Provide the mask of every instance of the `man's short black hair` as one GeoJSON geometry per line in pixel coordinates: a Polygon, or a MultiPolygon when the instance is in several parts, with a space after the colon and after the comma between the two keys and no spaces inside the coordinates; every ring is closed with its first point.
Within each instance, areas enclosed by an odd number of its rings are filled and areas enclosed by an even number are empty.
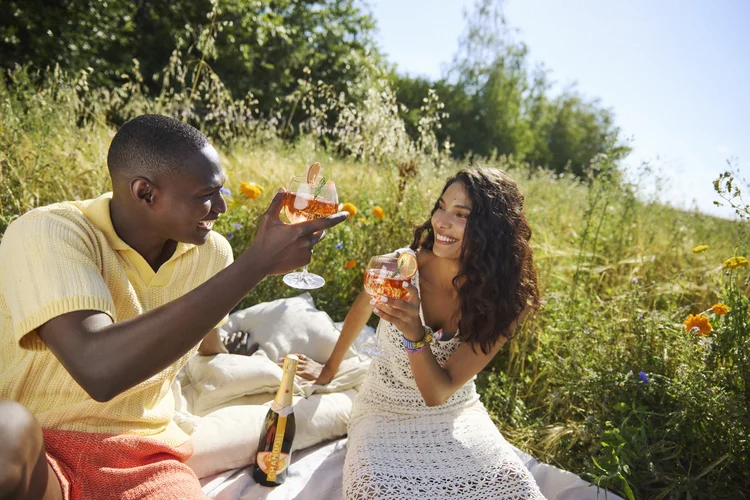
{"type": "Polygon", "coordinates": [[[118,174],[149,176],[157,177],[165,174],[169,175],[179,172],[185,164],[186,160],[210,144],[207,138],[194,127],[170,117],[152,114],[146,114],[134,118],[123,124],[113,139],[108,152],[107,162],[110,174],[113,178],[118,174]]]}

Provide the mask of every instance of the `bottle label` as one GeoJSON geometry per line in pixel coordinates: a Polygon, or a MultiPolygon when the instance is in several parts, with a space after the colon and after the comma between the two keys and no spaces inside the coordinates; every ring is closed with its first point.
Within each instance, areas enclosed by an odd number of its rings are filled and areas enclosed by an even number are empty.
{"type": "MultiPolygon", "coordinates": [[[[256,458],[256,463],[262,472],[268,475],[268,479],[272,480],[269,473],[271,469],[271,464],[272,452],[258,452],[256,458]]],[[[275,475],[282,472],[288,468],[289,455],[285,453],[280,453],[277,462],[277,468],[273,478],[275,479],[275,475]]]]}
{"type": "Polygon", "coordinates": [[[279,464],[283,440],[285,433],[287,418],[286,416],[280,416],[278,419],[277,428],[272,450],[270,460],[270,467],[267,476],[268,481],[275,481],[277,473],[282,471],[279,468],[279,464]]]}

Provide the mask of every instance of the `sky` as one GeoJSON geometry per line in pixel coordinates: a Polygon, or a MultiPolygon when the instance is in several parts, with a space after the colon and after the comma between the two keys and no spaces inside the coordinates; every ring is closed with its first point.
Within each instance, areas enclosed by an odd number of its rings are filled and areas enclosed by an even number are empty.
{"type": "MultiPolygon", "coordinates": [[[[553,93],[575,84],[578,91],[614,112],[616,124],[633,149],[624,166],[635,177],[647,161],[663,180],[662,201],[681,208],[698,207],[701,211],[729,218],[731,210],[714,207],[713,201],[718,199],[711,182],[727,168],[727,159],[750,181],[750,28],[750,0],[628,0],[506,0],[504,10],[508,25],[515,30],[514,38],[527,44],[531,64],[543,64],[554,82],[553,93]]],[[[437,79],[443,76],[455,52],[465,25],[463,11],[473,8],[474,0],[369,0],[378,28],[377,43],[400,72],[437,79]]]]}

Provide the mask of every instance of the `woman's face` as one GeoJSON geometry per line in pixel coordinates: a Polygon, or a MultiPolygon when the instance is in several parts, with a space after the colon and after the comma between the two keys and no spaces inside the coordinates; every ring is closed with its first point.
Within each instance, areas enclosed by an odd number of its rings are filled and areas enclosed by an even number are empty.
{"type": "Polygon", "coordinates": [[[444,192],[438,203],[438,208],[432,216],[431,222],[435,237],[433,252],[437,257],[459,260],[465,229],[468,217],[471,211],[471,203],[466,187],[460,182],[454,182],[444,192]]]}

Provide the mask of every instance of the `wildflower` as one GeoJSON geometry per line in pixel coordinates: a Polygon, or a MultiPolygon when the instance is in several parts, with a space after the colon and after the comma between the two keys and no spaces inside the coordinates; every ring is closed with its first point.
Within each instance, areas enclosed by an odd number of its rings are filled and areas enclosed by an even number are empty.
{"type": "Polygon", "coordinates": [[[702,347],[707,351],[711,350],[713,342],[713,338],[709,337],[703,337],[698,340],[698,344],[702,347]]]}
{"type": "Polygon", "coordinates": [[[344,246],[343,243],[339,243],[334,246],[334,248],[337,250],[341,250],[343,247],[344,246]]]}
{"type": "Polygon", "coordinates": [[[648,376],[645,372],[641,371],[640,370],[639,375],[640,379],[645,383],[648,384],[649,382],[649,378],[648,376]]]}
{"type": "Polygon", "coordinates": [[[707,317],[701,314],[695,315],[690,314],[687,319],[683,322],[687,331],[689,332],[695,330],[699,335],[703,336],[707,336],[712,331],[712,327],[707,317]]]}
{"type": "Polygon", "coordinates": [[[361,216],[358,220],[359,223],[364,224],[367,222],[366,218],[362,217],[361,216]]]}
{"type": "Polygon", "coordinates": [[[735,269],[741,267],[747,266],[749,262],[748,259],[742,256],[736,256],[738,257],[733,257],[726,260],[723,264],[723,268],[728,269],[735,269]]]}
{"type": "Polygon", "coordinates": [[[242,229],[243,225],[240,223],[233,223],[232,226],[234,230],[238,230],[242,229]]]}
{"type": "Polygon", "coordinates": [[[227,241],[232,239],[234,235],[232,231],[228,231],[226,234],[227,241]]]}
{"type": "Polygon", "coordinates": [[[246,182],[242,181],[240,185],[240,190],[247,198],[252,200],[260,197],[263,191],[262,187],[258,185],[251,183],[246,182]]]}
{"type": "Polygon", "coordinates": [[[379,219],[383,220],[385,216],[385,213],[383,208],[379,206],[375,206],[372,211],[374,216],[378,218],[379,219]]]}
{"type": "Polygon", "coordinates": [[[635,285],[639,283],[639,279],[637,277],[633,277],[631,280],[631,284],[635,285]]]}
{"type": "Polygon", "coordinates": [[[222,187],[220,190],[220,193],[225,196],[232,196],[231,190],[227,189],[229,188],[222,187]]]}
{"type": "Polygon", "coordinates": [[[358,211],[357,207],[353,204],[348,202],[343,204],[343,206],[341,210],[344,211],[348,212],[350,217],[354,217],[357,215],[358,211]]]}
{"type": "Polygon", "coordinates": [[[724,304],[720,303],[716,304],[714,304],[711,308],[716,315],[722,316],[726,315],[729,311],[729,307],[724,304]]]}
{"type": "Polygon", "coordinates": [[[692,252],[697,254],[705,251],[709,249],[708,245],[701,245],[697,246],[692,249],[692,252]]]}
{"type": "Polygon", "coordinates": [[[357,261],[354,259],[352,259],[345,262],[344,267],[347,269],[352,269],[357,266],[357,261]]]}

